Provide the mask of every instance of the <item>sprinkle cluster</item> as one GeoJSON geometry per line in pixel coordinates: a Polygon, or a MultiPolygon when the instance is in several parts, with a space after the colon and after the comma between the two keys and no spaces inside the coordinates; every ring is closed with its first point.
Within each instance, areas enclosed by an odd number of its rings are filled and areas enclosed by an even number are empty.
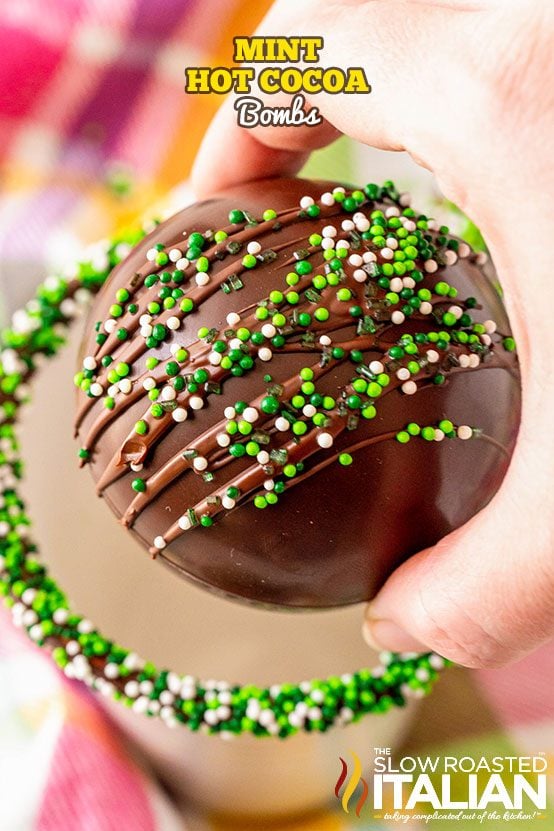
{"type": "Polygon", "coordinates": [[[381,399],[394,391],[409,397],[425,386],[444,384],[451,373],[474,370],[499,360],[499,352],[516,348],[511,337],[499,335],[495,321],[475,322],[471,312],[479,305],[474,297],[461,298],[442,272],[460,259],[471,258],[479,264],[486,260],[432,219],[411,209],[407,195],[398,193],[392,182],[348,191],[342,187],[321,194],[318,200],[306,195],[281,213],[269,208],[256,217],[243,208],[231,209],[225,229],[184,232],[169,245],[156,244],[147,250],[144,265],[129,283],[115,291],[109,318],[96,322],[96,352],[85,357],[74,383],[84,393],[77,421],[78,430],[90,411],[98,414],[80,449],[82,464],[90,460],[101,432],[137,400],[144,400],[145,411],[107,466],[98,484],[100,492],[129,472],[130,503],[122,520],[130,527],[145,508],[176,478],[195,473],[209,485],[202,501],[184,506],[180,518],[150,541],[152,556],[192,528],[208,528],[238,505],[250,501],[258,510],[274,506],[289,489],[333,462],[345,466],[355,463],[355,451],[374,443],[396,439],[402,445],[417,435],[428,441],[449,438],[469,439],[482,434],[471,425],[453,425],[447,418],[435,425],[398,425],[398,430],[346,444],[343,438],[376,417],[381,399]],[[184,427],[181,451],[160,468],[150,466],[152,451],[168,432],[206,406],[220,408],[220,421],[202,434],[184,427]],[[211,295],[220,290],[230,297],[225,328],[195,327],[195,339],[185,347],[180,332],[194,326],[194,314],[211,295]],[[282,265],[268,294],[244,309],[234,300],[254,270],[277,260],[282,265]],[[261,381],[257,398],[224,406],[218,400],[228,382],[256,370],[261,381]],[[278,236],[282,228],[302,222],[314,226],[301,244],[283,260],[278,236]],[[275,380],[272,367],[274,358],[288,352],[302,352],[307,359],[297,376],[275,380]],[[351,366],[351,378],[336,396],[327,394],[321,384],[326,374],[341,363],[351,366]],[[167,343],[171,359],[160,360],[158,346],[167,343]]]}
{"type": "MultiPolygon", "coordinates": [[[[20,406],[29,399],[29,380],[44,359],[55,355],[63,344],[66,326],[83,311],[92,293],[97,291],[113,268],[144,235],[148,229],[120,235],[109,244],[97,246],[70,275],[48,278],[24,309],[14,314],[11,327],[0,333],[0,593],[16,625],[24,629],[35,643],[48,650],[65,675],[79,680],[137,712],[162,719],[169,727],[182,725],[227,739],[241,733],[285,738],[300,731],[321,731],[361,719],[367,713],[385,712],[395,705],[402,706],[408,698],[426,695],[446,661],[435,654],[383,654],[381,666],[339,676],[293,684],[284,683],[262,688],[252,685],[239,686],[156,669],[154,665],[103,636],[89,620],[71,610],[64,592],[49,574],[30,536],[30,520],[17,488],[23,473],[16,433],[16,420],[20,406]]],[[[419,437],[419,425],[409,425],[395,437],[403,442],[402,433],[419,437]]],[[[463,428],[443,423],[433,428],[447,435],[463,428]]],[[[123,367],[118,367],[118,386],[127,376],[123,367]]],[[[120,295],[119,304],[128,302],[120,295]]]]}

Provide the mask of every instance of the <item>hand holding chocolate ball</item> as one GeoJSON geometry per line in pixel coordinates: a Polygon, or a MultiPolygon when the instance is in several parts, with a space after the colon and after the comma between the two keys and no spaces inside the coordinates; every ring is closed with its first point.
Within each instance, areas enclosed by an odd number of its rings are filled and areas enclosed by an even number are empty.
{"type": "Polygon", "coordinates": [[[375,91],[364,99],[320,94],[312,100],[328,121],[320,128],[238,130],[231,101],[222,107],[201,148],[194,179],[201,198],[246,180],[297,172],[309,152],[343,132],[363,142],[394,150],[405,149],[434,172],[444,192],[475,220],[485,235],[504,290],[504,297],[517,344],[522,373],[522,417],[517,445],[508,473],[497,495],[476,517],[432,547],[410,558],[392,575],[369,608],[365,634],[377,645],[393,649],[431,648],[467,666],[497,665],[512,660],[551,638],[554,631],[554,564],[552,554],[554,499],[551,482],[554,465],[554,386],[550,364],[554,343],[550,312],[554,302],[549,249],[554,198],[554,176],[549,152],[554,143],[554,103],[545,81],[551,73],[554,14],[550,4],[523,0],[508,4],[493,1],[471,4],[455,1],[448,3],[415,2],[355,4],[276,3],[261,27],[260,34],[313,34],[315,19],[330,63],[363,65],[375,91]]]}

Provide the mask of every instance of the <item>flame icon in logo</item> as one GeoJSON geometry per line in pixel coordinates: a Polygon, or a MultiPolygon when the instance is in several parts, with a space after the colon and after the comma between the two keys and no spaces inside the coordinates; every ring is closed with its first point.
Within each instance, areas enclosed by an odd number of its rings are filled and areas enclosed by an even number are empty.
{"type": "MultiPolygon", "coordinates": [[[[368,785],[366,781],[362,776],[362,767],[361,762],[358,756],[354,751],[349,750],[354,762],[352,773],[343,792],[341,802],[343,810],[349,814],[349,803],[358,785],[362,783],[362,791],[355,808],[356,817],[359,817],[368,795],[368,785]]],[[[340,791],[348,775],[348,765],[342,757],[339,757],[341,763],[342,769],[335,786],[335,796],[339,798],[340,791]]]]}

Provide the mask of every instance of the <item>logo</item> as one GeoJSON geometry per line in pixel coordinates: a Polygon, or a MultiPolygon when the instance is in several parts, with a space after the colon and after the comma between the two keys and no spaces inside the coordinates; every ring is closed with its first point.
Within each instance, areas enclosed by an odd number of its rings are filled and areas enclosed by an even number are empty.
{"type": "Polygon", "coordinates": [[[547,805],[547,783],[548,761],[544,753],[533,756],[500,756],[475,758],[470,756],[405,756],[397,761],[393,759],[390,748],[374,748],[373,765],[363,763],[355,751],[349,750],[351,760],[350,764],[340,755],[340,771],[333,791],[346,814],[354,813],[359,818],[365,805],[366,812],[373,810],[373,818],[405,824],[415,820],[429,823],[434,820],[471,821],[483,824],[492,821],[514,822],[545,818],[547,805]],[[369,775],[364,779],[364,766],[369,775]]]}
{"type": "MultiPolygon", "coordinates": [[[[358,799],[355,809],[356,816],[359,817],[362,809],[367,799],[369,791],[368,785],[366,781],[362,776],[362,764],[356,752],[350,751],[354,762],[353,772],[349,778],[343,793],[341,801],[342,807],[345,812],[349,814],[349,803],[360,782],[362,785],[362,791],[358,799]]],[[[339,798],[341,789],[348,775],[348,768],[347,764],[343,758],[339,757],[342,767],[342,769],[335,786],[335,796],[339,798]]]]}

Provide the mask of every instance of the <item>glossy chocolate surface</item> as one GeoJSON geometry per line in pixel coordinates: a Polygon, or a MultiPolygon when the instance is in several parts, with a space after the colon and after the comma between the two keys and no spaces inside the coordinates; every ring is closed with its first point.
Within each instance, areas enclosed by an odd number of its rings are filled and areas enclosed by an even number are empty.
{"type": "MultiPolygon", "coordinates": [[[[301,608],[348,604],[371,598],[398,564],[461,525],[488,503],[503,480],[517,433],[521,405],[516,355],[503,347],[510,328],[497,291],[472,252],[453,260],[432,230],[438,270],[427,271],[421,258],[414,263],[424,276],[414,291],[445,281],[459,291],[455,299],[433,295],[433,307],[442,314],[456,304],[476,322],[495,320],[497,331],[479,340],[479,366],[462,366],[473,352],[467,345],[451,343],[443,350],[428,342],[419,348],[420,372],[412,376],[418,391],[407,395],[396,373],[410,359],[393,360],[387,353],[402,335],[455,329],[417,311],[395,326],[389,321],[393,310],[377,280],[385,258],[373,241],[340,228],[352,216],[339,205],[321,205],[320,197],[335,185],[297,180],[268,180],[238,187],[229,193],[187,208],[159,226],[113,272],[94,304],[81,355],[113,356],[114,362],[129,361],[132,392],[115,395],[116,406],[110,412],[100,399],[78,393],[78,435],[90,454],[89,466],[105,500],[140,541],[181,574],[227,596],[255,602],[301,608]],[[159,267],[145,257],[156,243],[186,251],[186,235],[225,229],[230,236],[218,246],[209,238],[203,253],[210,259],[209,284],[197,287],[192,263],[180,288],[196,298],[194,311],[154,349],[146,348],[138,320],[158,290],[144,287],[145,275],[175,269],[174,263],[159,267]],[[310,327],[284,327],[286,346],[273,348],[270,361],[260,360],[253,346],[254,367],[237,378],[206,361],[212,346],[198,339],[199,326],[228,333],[227,314],[237,311],[253,333],[267,323],[253,317],[257,304],[276,289],[301,295],[298,305],[268,303],[288,316],[308,310],[313,318],[310,327]],[[174,359],[169,347],[177,342],[189,351],[191,367],[183,363],[182,374],[207,366],[212,384],[221,384],[221,395],[201,390],[205,405],[177,424],[169,414],[156,420],[147,415],[151,404],[142,385],[149,355],[162,360],[152,375],[165,384],[164,366],[174,359]],[[289,481],[278,464],[264,472],[254,457],[233,458],[214,438],[225,429],[224,409],[239,401],[257,405],[260,417],[252,427],[270,435],[269,448],[288,446],[288,463],[305,465],[289,481]],[[331,396],[342,406],[328,412],[326,427],[315,427],[307,416],[308,431],[300,436],[274,430],[275,417],[259,412],[259,403],[275,385],[282,385],[279,402],[289,401],[302,382],[297,376],[302,367],[314,367],[316,393],[331,396]],[[320,246],[309,246],[308,237],[330,225],[337,227],[336,239],[350,240],[349,255],[371,251],[376,255],[364,284],[353,279],[354,266],[344,259],[339,287],[327,286],[318,297],[304,297],[314,275],[328,272],[320,246]],[[367,420],[346,407],[352,380],[361,377],[358,368],[380,360],[392,379],[375,401],[376,417],[367,420]],[[127,326],[130,336],[121,343],[113,333],[99,348],[94,324],[108,319],[117,289],[128,289],[141,311],[123,316],[117,325],[127,326]],[[454,437],[430,442],[416,435],[403,444],[395,436],[410,423],[436,426],[444,419],[479,431],[469,441],[454,437]],[[207,482],[183,455],[198,438],[214,480],[207,482]],[[261,509],[253,503],[267,479],[286,482],[277,502],[261,509]],[[250,269],[241,266],[248,240],[277,255],[250,269]],[[213,525],[180,530],[177,520],[196,505],[196,517],[213,514],[213,525]],[[299,254],[314,265],[295,287],[286,286],[285,275],[295,270],[299,254]],[[223,510],[220,499],[229,483],[241,484],[235,507],[223,510]],[[353,303],[374,321],[373,331],[359,333],[360,320],[349,313],[353,303]],[[230,224],[229,211],[244,210],[258,221],[258,225],[230,224]],[[307,217],[298,204],[308,194],[322,210],[318,218],[307,217]],[[340,343],[345,345],[345,357],[321,363],[321,356],[340,343]],[[244,287],[225,293],[219,284],[237,273],[244,287]],[[317,434],[326,431],[335,436],[330,450],[317,446],[317,434]],[[328,307],[330,319],[318,323],[312,313],[319,304],[328,307]],[[353,292],[352,302],[337,301],[337,289],[348,286],[353,292]],[[137,436],[133,425],[146,417],[149,433],[137,436]],[[146,482],[146,493],[136,493],[130,484],[139,476],[146,482]],[[363,362],[355,364],[348,355],[352,348],[363,352],[363,362]],[[168,545],[157,551],[152,542],[162,534],[168,545]],[[431,363],[425,357],[428,350],[439,351],[439,361],[431,363]],[[278,218],[264,222],[261,215],[270,207],[278,218]],[[479,308],[465,308],[467,297],[477,298],[479,308]],[[336,457],[345,452],[353,461],[343,466],[336,457]],[[328,331],[332,344],[322,346],[318,339],[328,331]],[[359,420],[352,430],[344,426],[351,415],[359,420]],[[228,251],[230,241],[242,243],[239,251],[228,251]],[[145,464],[141,471],[131,471],[129,462],[145,464]]],[[[378,201],[360,204],[358,212],[405,208],[382,192],[378,201]]],[[[163,321],[178,311],[162,312],[163,321]]]]}

